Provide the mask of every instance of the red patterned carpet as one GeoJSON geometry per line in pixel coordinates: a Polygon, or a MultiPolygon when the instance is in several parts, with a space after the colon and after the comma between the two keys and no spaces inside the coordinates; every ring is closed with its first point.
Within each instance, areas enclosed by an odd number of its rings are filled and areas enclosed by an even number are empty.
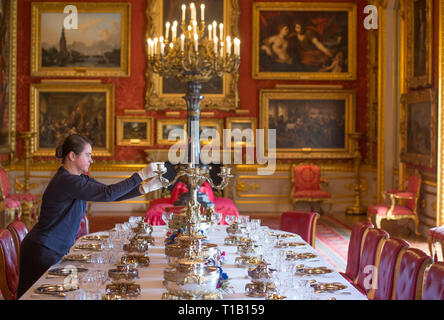
{"type": "Polygon", "coordinates": [[[347,255],[351,229],[340,221],[333,217],[329,216],[322,216],[318,221],[316,229],[316,249],[337,271],[344,272],[346,268],[347,255]]]}

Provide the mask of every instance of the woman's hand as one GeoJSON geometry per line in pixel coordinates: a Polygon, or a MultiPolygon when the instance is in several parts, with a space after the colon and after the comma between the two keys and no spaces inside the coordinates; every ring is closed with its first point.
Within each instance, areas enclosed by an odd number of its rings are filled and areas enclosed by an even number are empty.
{"type": "Polygon", "coordinates": [[[164,162],[154,162],[149,164],[141,170],[138,173],[143,181],[149,178],[156,176],[158,174],[154,171],[159,171],[166,172],[167,170],[165,166],[164,162]]]}
{"type": "Polygon", "coordinates": [[[139,189],[141,193],[145,194],[162,188],[162,183],[159,177],[157,176],[145,183],[140,185],[140,189],[139,189]]]}

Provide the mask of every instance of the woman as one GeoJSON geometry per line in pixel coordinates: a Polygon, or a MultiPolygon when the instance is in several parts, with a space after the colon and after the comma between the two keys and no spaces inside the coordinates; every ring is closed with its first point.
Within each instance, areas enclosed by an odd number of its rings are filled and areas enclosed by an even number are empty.
{"type": "Polygon", "coordinates": [[[90,165],[93,161],[91,157],[92,152],[91,141],[79,135],[73,134],[68,137],[61,146],[56,149],[56,157],[63,159],[61,166],[49,183],[43,195],[40,215],[37,223],[24,238],[20,248],[19,282],[17,296],[18,298],[30,288],[44,273],[50,266],[58,262],[63,256],[67,254],[75,241],[75,237],[79,228],[81,220],[86,210],[86,201],[120,201],[135,197],[158,189],[162,187],[159,177],[154,171],[160,166],[162,171],[166,170],[163,163],[152,163],[130,177],[118,183],[110,185],[105,185],[86,175],[90,165]],[[140,184],[145,180],[153,177],[148,183],[140,184]]]}

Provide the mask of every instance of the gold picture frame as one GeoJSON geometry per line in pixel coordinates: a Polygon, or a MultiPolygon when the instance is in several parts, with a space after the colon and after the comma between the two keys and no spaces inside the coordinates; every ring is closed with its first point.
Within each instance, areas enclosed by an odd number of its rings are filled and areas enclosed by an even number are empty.
{"type": "Polygon", "coordinates": [[[130,77],[130,49],[131,3],[43,2],[31,2],[31,76],[45,76],[62,77],[66,76],[79,77],[130,77]],[[68,15],[63,12],[66,5],[72,5],[77,8],[78,20],[77,29],[64,29],[64,23],[68,15]],[[91,25],[83,23],[83,19],[90,21],[97,19],[98,24],[91,25]],[[104,37],[107,44],[106,48],[103,47],[104,37]],[[88,43],[83,42],[88,39],[88,43]]]}
{"type": "Polygon", "coordinates": [[[31,131],[38,132],[31,145],[34,151],[33,156],[55,156],[55,148],[70,134],[75,133],[83,135],[90,139],[93,143],[93,156],[113,157],[114,147],[114,85],[110,84],[71,82],[50,82],[39,84],[31,84],[30,93],[30,123],[31,131]]]}
{"type": "Polygon", "coordinates": [[[156,141],[158,145],[172,145],[177,143],[180,141],[185,142],[185,140],[178,139],[174,141],[168,140],[168,135],[171,130],[177,129],[181,129],[183,133],[184,138],[187,134],[187,119],[157,119],[157,128],[156,141]]]}
{"type": "MultiPolygon", "coordinates": [[[[176,79],[165,79],[148,68],[146,74],[146,90],[145,99],[146,103],[145,108],[151,110],[184,110],[187,108],[183,97],[186,90],[185,84],[180,82],[176,79]]],[[[237,109],[239,106],[238,82],[239,74],[227,74],[223,76],[222,81],[216,84],[208,83],[202,83],[202,89],[201,93],[204,98],[200,104],[201,110],[208,109],[206,110],[215,109],[228,111],[237,109]],[[214,89],[207,92],[205,91],[207,87],[214,89]]],[[[147,0],[147,4],[146,15],[148,18],[146,33],[146,39],[160,34],[164,34],[164,26],[169,17],[170,21],[177,20],[180,24],[182,0],[147,0]],[[168,8],[172,8],[174,13],[170,12],[168,8]]],[[[239,0],[223,0],[219,1],[212,1],[212,5],[219,4],[223,9],[223,20],[216,17],[221,14],[221,10],[211,10],[210,3],[205,3],[206,7],[205,15],[207,22],[215,20],[224,23],[224,30],[228,30],[231,34],[232,38],[239,37],[238,23],[240,14],[239,4],[239,0]],[[216,16],[213,20],[212,16],[216,16]]]]}
{"type": "Polygon", "coordinates": [[[355,91],[351,90],[323,89],[309,90],[287,89],[262,89],[260,93],[260,128],[265,130],[265,149],[267,153],[269,143],[268,139],[269,129],[276,129],[276,159],[305,159],[353,158],[354,144],[351,135],[355,130],[356,96],[355,91]]]}
{"type": "Polygon", "coordinates": [[[253,2],[252,65],[252,79],[314,80],[355,80],[357,75],[357,3],[333,2],[314,2],[253,2]],[[311,48],[314,43],[316,48],[311,48]],[[319,24],[314,25],[314,21],[319,24]]]}
{"type": "Polygon", "coordinates": [[[223,119],[203,119],[201,118],[199,122],[199,128],[200,126],[199,135],[201,144],[206,144],[211,143],[211,139],[210,141],[206,140],[203,140],[202,136],[202,131],[206,129],[210,129],[211,130],[212,128],[216,129],[216,130],[219,135],[219,144],[222,145],[223,130],[224,128],[223,123],[223,119]]]}
{"type": "Polygon", "coordinates": [[[427,90],[415,91],[405,94],[401,98],[400,122],[401,144],[401,150],[400,155],[401,161],[412,164],[433,168],[436,166],[437,148],[437,102],[436,91],[433,89],[425,89],[427,90]]]}
{"type": "Polygon", "coordinates": [[[433,11],[432,13],[433,4],[432,0],[412,0],[407,1],[406,10],[407,32],[407,87],[412,88],[427,87],[432,85],[433,71],[433,11]]]}
{"type": "MultiPolygon", "coordinates": [[[[227,117],[226,120],[226,129],[234,130],[235,129],[240,129],[241,131],[245,129],[251,129],[253,134],[253,147],[255,144],[255,136],[257,125],[257,118],[255,117],[227,117]]],[[[246,146],[246,141],[240,141],[239,144],[243,146],[246,146]]],[[[236,144],[235,143],[232,138],[232,142],[231,145],[232,147],[236,144]]]]}
{"type": "Polygon", "coordinates": [[[116,116],[116,142],[118,146],[153,146],[153,117],[137,116],[116,116]]]}

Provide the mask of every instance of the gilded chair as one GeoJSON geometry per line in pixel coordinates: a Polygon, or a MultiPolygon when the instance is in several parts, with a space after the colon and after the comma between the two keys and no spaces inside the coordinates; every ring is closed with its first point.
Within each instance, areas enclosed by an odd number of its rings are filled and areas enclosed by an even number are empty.
{"type": "Polygon", "coordinates": [[[28,233],[28,229],[24,223],[20,221],[12,221],[7,227],[7,228],[11,233],[13,237],[14,242],[17,254],[17,258],[19,261],[20,255],[20,246],[22,242],[22,241],[27,234],[28,233]]]}
{"type": "Polygon", "coordinates": [[[438,262],[433,264],[427,272],[427,276],[424,283],[422,299],[425,300],[444,300],[444,262],[438,262]]]}
{"type": "Polygon", "coordinates": [[[293,164],[291,167],[291,182],[292,186],[290,196],[289,196],[294,209],[296,209],[296,204],[299,202],[308,202],[311,206],[310,210],[313,211],[313,203],[319,203],[320,208],[320,212],[322,212],[322,208],[321,204],[325,202],[330,204],[329,211],[331,211],[332,204],[331,199],[331,193],[321,190],[321,183],[328,185],[328,181],[321,177],[321,170],[320,166],[303,164],[297,165],[293,164]]]}
{"type": "Polygon", "coordinates": [[[5,229],[1,229],[0,232],[0,289],[1,293],[6,300],[14,300],[16,299],[18,284],[18,262],[13,238],[9,230],[5,229]]]}
{"type": "Polygon", "coordinates": [[[437,226],[439,227],[434,227],[429,229],[428,240],[427,238],[430,253],[433,258],[434,258],[434,262],[438,262],[438,255],[437,251],[435,247],[436,243],[440,243],[441,247],[442,255],[443,260],[444,258],[444,226],[437,226]]]}
{"type": "MultiPolygon", "coordinates": [[[[0,165],[0,192],[2,196],[5,200],[7,209],[10,209],[9,215],[19,221],[24,208],[30,208],[30,214],[32,219],[36,219],[38,215],[39,207],[39,202],[36,195],[31,193],[12,193],[9,180],[9,176],[5,168],[0,165]]],[[[16,180],[16,186],[21,184],[16,180]]]]}
{"type": "Polygon", "coordinates": [[[359,222],[355,223],[352,229],[349,243],[347,257],[347,261],[345,273],[339,272],[343,277],[351,283],[355,280],[358,272],[361,252],[362,244],[369,229],[374,227],[372,223],[368,221],[364,222],[359,222]]]}
{"type": "Polygon", "coordinates": [[[280,230],[295,233],[299,235],[308,243],[314,248],[315,247],[316,229],[317,221],[320,215],[315,212],[293,211],[289,211],[283,213],[281,217],[280,226],[280,230]]]}
{"type": "Polygon", "coordinates": [[[394,300],[421,300],[422,296],[425,270],[433,261],[433,259],[420,249],[414,248],[410,248],[405,251],[402,257],[396,276],[396,283],[394,300]]]}
{"type": "Polygon", "coordinates": [[[389,234],[385,230],[374,228],[368,229],[368,231],[364,239],[361,250],[359,266],[357,276],[353,283],[356,288],[362,293],[366,295],[369,293],[374,286],[376,278],[380,254],[385,241],[389,238],[389,234]]]}
{"type": "Polygon", "coordinates": [[[410,219],[414,221],[416,235],[420,235],[418,228],[419,224],[418,211],[418,203],[420,195],[421,181],[421,177],[418,170],[408,178],[406,190],[389,190],[384,193],[384,199],[390,198],[390,204],[385,203],[372,205],[368,207],[367,216],[370,220],[375,217],[375,223],[377,228],[381,228],[381,220],[393,220],[410,219]]]}
{"type": "Polygon", "coordinates": [[[397,238],[388,238],[385,242],[379,258],[379,263],[377,273],[377,286],[371,290],[368,294],[369,299],[378,300],[390,300],[394,297],[395,281],[395,277],[396,271],[400,264],[401,259],[404,253],[411,245],[403,239],[397,238]]]}

